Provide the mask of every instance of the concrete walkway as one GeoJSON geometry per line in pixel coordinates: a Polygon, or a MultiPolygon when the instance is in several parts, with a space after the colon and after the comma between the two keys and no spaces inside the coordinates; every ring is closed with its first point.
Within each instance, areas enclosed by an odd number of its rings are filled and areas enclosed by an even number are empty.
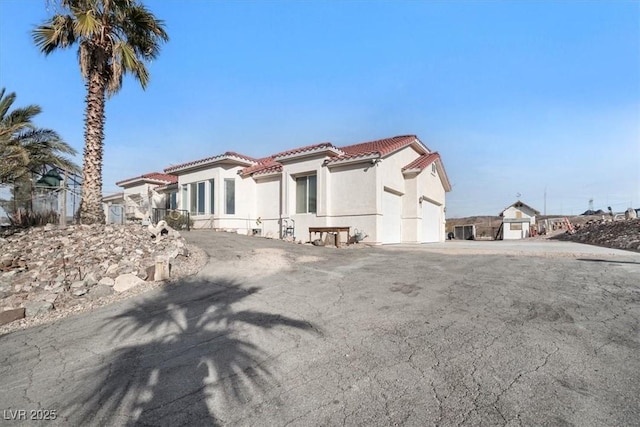
{"type": "Polygon", "coordinates": [[[476,253],[485,246],[466,247],[479,242],[444,244],[436,246],[334,249],[313,247],[222,233],[195,231],[184,236],[208,251],[211,261],[197,277],[143,297],[51,324],[0,337],[0,410],[4,411],[2,425],[34,425],[34,418],[55,411],[55,419],[46,425],[354,425],[414,425],[565,425],[598,426],[638,425],[640,418],[640,303],[639,258],[635,253],[599,251],[576,243],[556,242],[527,255],[531,248],[517,244],[517,251],[476,253]]]}

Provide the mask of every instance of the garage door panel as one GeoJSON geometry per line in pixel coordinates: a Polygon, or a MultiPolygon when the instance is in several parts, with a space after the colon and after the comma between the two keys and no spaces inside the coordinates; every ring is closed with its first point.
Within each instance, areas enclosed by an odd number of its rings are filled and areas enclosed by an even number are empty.
{"type": "Polygon", "coordinates": [[[383,191],[383,195],[382,206],[383,210],[382,225],[382,243],[391,244],[401,242],[402,218],[402,198],[398,195],[387,191],[383,191]]]}
{"type": "Polygon", "coordinates": [[[422,242],[425,243],[441,241],[440,231],[441,217],[441,211],[440,206],[437,205],[428,201],[423,201],[422,206],[422,242]]]}

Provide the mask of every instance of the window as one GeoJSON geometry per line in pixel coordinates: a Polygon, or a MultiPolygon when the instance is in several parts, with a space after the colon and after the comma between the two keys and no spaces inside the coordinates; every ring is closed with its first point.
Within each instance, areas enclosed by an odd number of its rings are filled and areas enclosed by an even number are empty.
{"type": "Polygon", "coordinates": [[[431,164],[431,172],[434,174],[436,174],[436,166],[435,162],[431,164]]]}
{"type": "Polygon", "coordinates": [[[170,195],[166,198],[165,207],[167,209],[172,210],[177,209],[177,192],[173,192],[169,194],[170,195]]]}
{"type": "Polygon", "coordinates": [[[213,179],[209,180],[210,198],[210,214],[214,214],[215,212],[215,181],[216,180],[213,179]]]}
{"type": "Polygon", "coordinates": [[[296,178],[296,213],[317,213],[317,179],[316,175],[310,175],[308,176],[300,177],[296,178]]]}
{"type": "Polygon", "coordinates": [[[225,214],[235,214],[235,179],[225,179],[225,214]]]}
{"type": "Polygon", "coordinates": [[[186,185],[182,185],[182,194],[181,201],[182,209],[184,210],[188,210],[188,185],[184,184],[186,185]]]}
{"type": "Polygon", "coordinates": [[[190,183],[190,210],[191,214],[196,215],[203,215],[205,212],[205,182],[200,182],[196,183],[190,183]]]}

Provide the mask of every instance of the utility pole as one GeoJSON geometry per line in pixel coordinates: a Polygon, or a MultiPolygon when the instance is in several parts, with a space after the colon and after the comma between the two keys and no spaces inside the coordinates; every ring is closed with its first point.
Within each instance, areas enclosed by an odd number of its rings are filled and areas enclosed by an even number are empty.
{"type": "Polygon", "coordinates": [[[67,197],[66,199],[67,194],[66,190],[67,176],[67,172],[65,169],[64,173],[64,177],[61,183],[61,201],[60,205],[59,224],[60,228],[66,228],[67,222],[67,197]]]}

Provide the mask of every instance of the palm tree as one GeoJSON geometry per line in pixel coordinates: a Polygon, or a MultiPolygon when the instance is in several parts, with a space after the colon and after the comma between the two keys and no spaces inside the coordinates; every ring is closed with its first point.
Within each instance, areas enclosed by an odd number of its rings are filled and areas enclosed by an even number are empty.
{"type": "Polygon", "coordinates": [[[169,41],[162,22],[136,0],[51,0],[59,5],[61,11],[33,30],[34,42],[43,53],[47,55],[58,49],[67,48],[77,44],[81,72],[87,88],[85,120],[82,200],[80,210],[81,222],[88,224],[105,222],[102,206],[102,166],[106,96],[111,96],[120,90],[124,74],[131,73],[145,89],[150,77],[144,62],[153,60],[159,53],[161,42],[169,41]]]}
{"type": "Polygon", "coordinates": [[[0,157],[2,161],[0,165],[0,184],[12,184],[30,174],[42,174],[52,167],[56,167],[72,172],[79,172],[79,167],[65,155],[73,156],[77,153],[72,147],[62,140],[55,131],[36,127],[33,122],[33,118],[41,112],[41,107],[34,105],[10,110],[16,98],[16,93],[10,93],[5,96],[5,91],[3,87],[0,91],[0,157]]]}

